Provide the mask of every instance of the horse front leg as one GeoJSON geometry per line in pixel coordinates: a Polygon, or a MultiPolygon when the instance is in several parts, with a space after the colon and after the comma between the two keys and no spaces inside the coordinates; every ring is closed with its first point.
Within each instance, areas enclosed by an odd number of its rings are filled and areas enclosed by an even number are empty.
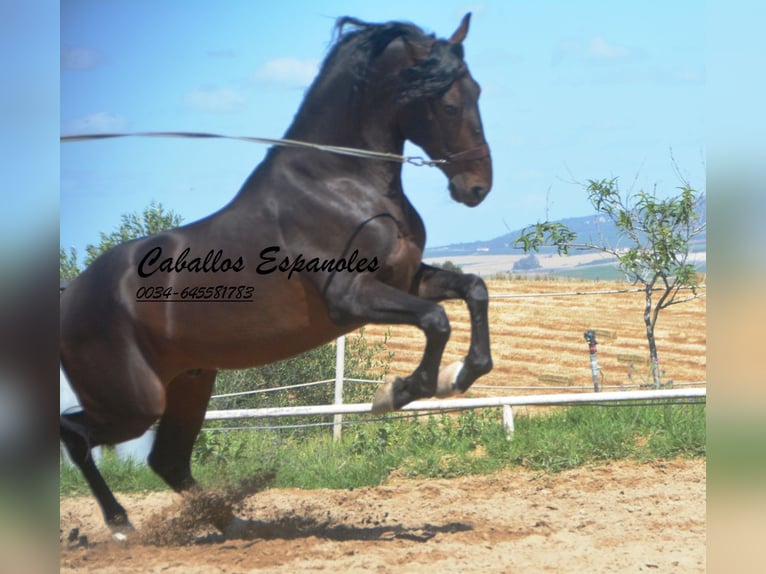
{"type": "Polygon", "coordinates": [[[373,402],[373,412],[379,413],[399,409],[413,400],[434,396],[437,386],[437,378],[442,355],[450,334],[449,320],[443,308],[436,303],[374,280],[368,281],[359,280],[355,282],[336,282],[325,292],[325,299],[332,321],[339,325],[378,324],[404,324],[416,326],[425,333],[426,343],[421,362],[412,374],[406,377],[398,377],[380,388],[373,402]]]}
{"type": "Polygon", "coordinates": [[[465,391],[481,376],[490,372],[493,366],[491,355],[488,318],[488,292],[484,281],[476,275],[458,273],[433,267],[422,263],[414,282],[414,289],[418,296],[433,301],[441,301],[449,299],[461,299],[465,301],[469,311],[471,330],[469,351],[463,362],[456,363],[441,370],[436,395],[441,398],[465,391]]]}

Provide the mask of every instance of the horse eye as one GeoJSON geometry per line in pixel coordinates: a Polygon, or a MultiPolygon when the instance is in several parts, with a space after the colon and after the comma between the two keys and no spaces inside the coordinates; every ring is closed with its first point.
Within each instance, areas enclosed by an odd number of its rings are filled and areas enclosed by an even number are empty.
{"type": "Polygon", "coordinates": [[[456,106],[452,105],[444,105],[444,110],[447,115],[453,116],[458,114],[459,110],[460,109],[456,106]]]}

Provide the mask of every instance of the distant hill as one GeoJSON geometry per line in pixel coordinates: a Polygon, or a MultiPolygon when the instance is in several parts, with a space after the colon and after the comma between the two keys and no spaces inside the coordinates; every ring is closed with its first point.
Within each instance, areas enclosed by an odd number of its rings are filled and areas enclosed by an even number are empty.
{"type": "MultiPolygon", "coordinates": [[[[524,229],[517,229],[506,234],[487,240],[459,243],[436,247],[426,248],[424,258],[466,255],[515,255],[522,254],[524,250],[513,247],[514,242],[521,234],[524,229]]],[[[560,219],[558,223],[564,224],[576,234],[578,243],[606,244],[612,246],[617,246],[619,239],[617,228],[607,217],[596,215],[560,219]]],[[[691,247],[691,251],[704,251],[706,247],[706,233],[704,232],[695,238],[691,247]]],[[[703,197],[700,207],[703,222],[706,216],[706,203],[703,197]]],[[[556,249],[552,247],[540,248],[540,254],[555,253],[556,249]]]]}

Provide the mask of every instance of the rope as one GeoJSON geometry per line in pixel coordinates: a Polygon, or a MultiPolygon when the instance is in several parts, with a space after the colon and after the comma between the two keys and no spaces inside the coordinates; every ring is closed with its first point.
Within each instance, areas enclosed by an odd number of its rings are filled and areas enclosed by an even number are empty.
{"type": "Polygon", "coordinates": [[[268,138],[248,136],[234,136],[200,132],[127,132],[125,133],[74,134],[60,136],[60,142],[65,143],[129,137],[178,138],[195,139],[225,139],[279,146],[317,150],[341,155],[401,163],[408,163],[412,165],[433,167],[438,165],[447,163],[449,159],[426,159],[421,156],[407,156],[386,152],[373,151],[341,146],[328,145],[281,138],[268,138]]]}
{"type": "Polygon", "coordinates": [[[211,396],[211,400],[214,399],[227,398],[264,393],[293,389],[297,388],[313,386],[335,382],[335,379],[329,379],[325,380],[277,387],[272,388],[252,390],[216,395],[211,396]]]}
{"type": "MultiPolygon", "coordinates": [[[[527,386],[489,385],[472,385],[471,390],[507,391],[549,391],[557,390],[577,392],[577,391],[588,392],[592,392],[592,385],[548,386],[549,385],[527,386]]],[[[630,385],[600,385],[599,388],[603,390],[610,389],[618,390],[647,388],[647,385],[634,384],[630,385]]],[[[706,386],[706,382],[673,382],[672,387],[706,386]]]]}
{"type": "MultiPolygon", "coordinates": [[[[638,292],[641,293],[647,291],[643,288],[632,288],[628,289],[603,290],[587,291],[579,291],[561,292],[547,293],[525,294],[512,294],[490,295],[488,299],[503,299],[526,298],[557,297],[595,295],[618,294],[634,293],[638,292]]],[[[695,286],[695,289],[706,289],[705,285],[695,286]]],[[[653,291],[664,291],[664,288],[654,288],[653,291]]],[[[692,290],[692,287],[684,287],[683,290],[692,290]]],[[[701,293],[699,296],[702,297],[701,293]]]]}
{"type": "MultiPolygon", "coordinates": [[[[317,386],[323,384],[335,383],[336,378],[317,381],[277,387],[229,393],[217,395],[212,395],[211,399],[229,398],[234,397],[265,393],[292,389],[297,388],[313,386],[317,386]]],[[[378,380],[348,378],[343,378],[344,382],[362,383],[381,385],[386,381],[378,380]]]]}

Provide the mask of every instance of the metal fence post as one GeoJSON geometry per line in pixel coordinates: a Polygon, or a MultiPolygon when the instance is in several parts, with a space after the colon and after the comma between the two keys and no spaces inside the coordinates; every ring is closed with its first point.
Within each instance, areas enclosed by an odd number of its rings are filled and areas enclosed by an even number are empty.
{"type": "Polygon", "coordinates": [[[599,392],[599,382],[598,378],[600,369],[597,362],[597,350],[596,331],[591,329],[584,333],[584,339],[588,342],[589,346],[590,361],[592,377],[594,388],[594,392],[599,392]]]}
{"type": "MultiPolygon", "coordinates": [[[[336,374],[334,392],[334,403],[338,405],[343,403],[343,390],[344,374],[345,352],[345,336],[337,337],[336,344],[336,374]]],[[[343,414],[334,414],[333,435],[333,439],[339,442],[342,432],[342,426],[343,414]]]]}

